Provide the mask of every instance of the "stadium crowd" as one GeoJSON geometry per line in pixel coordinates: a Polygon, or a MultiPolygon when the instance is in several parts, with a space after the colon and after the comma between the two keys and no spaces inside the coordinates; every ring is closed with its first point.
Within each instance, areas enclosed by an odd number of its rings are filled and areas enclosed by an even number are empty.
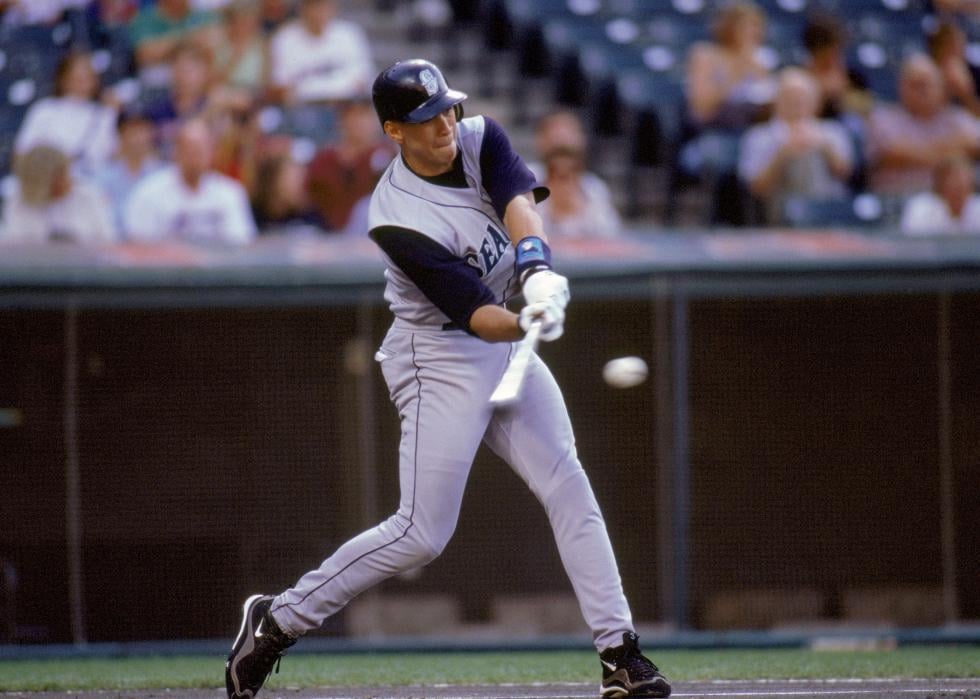
{"type": "Polygon", "coordinates": [[[393,155],[370,105],[370,86],[377,71],[366,31],[341,15],[337,0],[159,0],[150,3],[133,0],[2,1],[5,58],[10,61],[20,39],[38,54],[37,70],[5,86],[9,102],[27,87],[40,98],[19,100],[22,113],[14,130],[0,136],[12,140],[1,240],[25,242],[49,239],[144,242],[175,240],[204,244],[244,244],[261,232],[290,228],[335,234],[365,229],[363,200],[393,155]],[[52,52],[58,55],[48,76],[44,71],[52,52]],[[51,41],[60,29],[70,37],[51,41]]]}
{"type": "MultiPolygon", "coordinates": [[[[370,86],[377,69],[368,28],[346,18],[339,0],[0,0],[0,177],[5,175],[0,242],[58,239],[98,242],[179,240],[207,244],[243,244],[261,233],[284,231],[355,235],[365,233],[365,198],[394,153],[370,106],[370,86]]],[[[980,1],[935,0],[923,8],[920,50],[906,50],[895,63],[892,86],[867,73],[869,45],[854,46],[842,12],[808,11],[796,37],[770,36],[770,6],[806,6],[806,0],[670,0],[679,8],[709,5],[708,32],[685,47],[679,129],[657,131],[668,143],[668,176],[673,190],[709,181],[713,202],[711,222],[729,225],[809,225],[818,221],[804,215],[816,205],[862,210],[874,220],[891,210],[893,224],[911,233],[980,233],[980,201],[973,185],[976,159],[980,153],[980,83],[968,32],[980,14],[980,1]],[[801,47],[796,60],[769,60],[764,49],[781,40],[801,47]]],[[[548,112],[535,129],[536,171],[553,189],[543,211],[556,235],[614,235],[622,226],[609,186],[588,166],[590,130],[573,107],[548,112]]],[[[486,21],[485,8],[507,2],[445,2],[445,7],[470,23],[486,21]]],[[[880,2],[890,13],[919,0],[861,0],[861,6],[880,2]]],[[[849,212],[827,221],[847,224],[849,212]]],[[[567,4],[601,7],[600,0],[567,4]]]]}

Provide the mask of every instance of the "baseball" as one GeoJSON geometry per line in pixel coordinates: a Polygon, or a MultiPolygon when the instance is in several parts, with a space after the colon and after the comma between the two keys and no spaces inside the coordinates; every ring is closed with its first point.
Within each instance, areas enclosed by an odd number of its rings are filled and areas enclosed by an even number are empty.
{"type": "Polygon", "coordinates": [[[641,384],[647,379],[648,369],[646,362],[642,358],[635,356],[628,356],[611,360],[605,364],[602,374],[606,384],[616,388],[630,388],[641,384]]]}

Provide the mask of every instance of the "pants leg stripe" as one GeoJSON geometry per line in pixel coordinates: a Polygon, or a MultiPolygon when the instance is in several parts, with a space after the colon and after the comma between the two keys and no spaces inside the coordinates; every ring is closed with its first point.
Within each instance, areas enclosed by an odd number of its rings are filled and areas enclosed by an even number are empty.
{"type": "Polygon", "coordinates": [[[414,525],[414,517],[417,480],[417,468],[419,433],[419,426],[422,398],[422,383],[420,377],[421,367],[416,363],[415,336],[413,333],[411,342],[412,348],[412,362],[415,367],[415,379],[417,386],[417,402],[415,424],[415,440],[413,458],[412,501],[409,517],[409,524],[401,534],[391,541],[364,553],[350,562],[332,576],[318,585],[297,601],[280,605],[270,611],[275,611],[284,607],[293,607],[301,605],[312,595],[343,573],[356,563],[373,554],[396,543],[405,537],[414,525]]]}

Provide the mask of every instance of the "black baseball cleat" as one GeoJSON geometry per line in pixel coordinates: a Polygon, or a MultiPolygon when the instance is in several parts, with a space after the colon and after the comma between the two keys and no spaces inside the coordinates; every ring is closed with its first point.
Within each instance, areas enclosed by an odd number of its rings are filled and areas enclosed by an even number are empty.
{"type": "Polygon", "coordinates": [[[603,678],[600,688],[602,697],[617,699],[623,697],[668,697],[671,693],[670,684],[651,661],[641,654],[638,644],[638,636],[633,632],[624,632],[623,637],[623,645],[604,650],[600,655],[600,660],[603,670],[603,678]]]}
{"type": "Polygon", "coordinates": [[[297,641],[282,631],[270,613],[273,596],[253,595],[244,602],[242,626],[226,662],[226,685],[229,699],[253,699],[274,668],[278,671],[278,662],[288,647],[297,641]]]}

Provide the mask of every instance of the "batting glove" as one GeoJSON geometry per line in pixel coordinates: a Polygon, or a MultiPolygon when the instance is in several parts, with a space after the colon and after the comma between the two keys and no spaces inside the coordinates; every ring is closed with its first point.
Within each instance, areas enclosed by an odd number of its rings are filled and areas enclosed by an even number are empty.
{"type": "Polygon", "coordinates": [[[563,310],[549,300],[526,305],[521,311],[518,322],[521,328],[525,333],[529,330],[531,323],[538,319],[541,323],[540,340],[546,342],[555,341],[563,335],[563,325],[565,314],[563,310]]]}
{"type": "Polygon", "coordinates": [[[523,293],[526,303],[530,305],[546,302],[553,304],[563,312],[568,303],[570,296],[567,278],[550,270],[542,270],[534,273],[527,277],[523,285],[523,293]]]}

